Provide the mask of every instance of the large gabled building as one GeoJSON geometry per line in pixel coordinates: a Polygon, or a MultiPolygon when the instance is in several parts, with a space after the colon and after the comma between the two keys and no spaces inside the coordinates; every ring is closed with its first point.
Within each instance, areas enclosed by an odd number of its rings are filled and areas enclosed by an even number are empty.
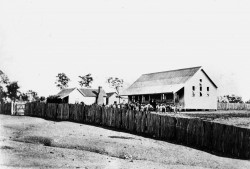
{"type": "Polygon", "coordinates": [[[141,75],[130,87],[125,90],[122,94],[128,96],[130,102],[148,103],[153,100],[156,100],[156,102],[170,104],[174,104],[184,109],[210,109],[217,110],[217,86],[211,79],[207,74],[202,67],[191,67],[193,68],[188,68],[161,72],[145,74],[141,75]]]}

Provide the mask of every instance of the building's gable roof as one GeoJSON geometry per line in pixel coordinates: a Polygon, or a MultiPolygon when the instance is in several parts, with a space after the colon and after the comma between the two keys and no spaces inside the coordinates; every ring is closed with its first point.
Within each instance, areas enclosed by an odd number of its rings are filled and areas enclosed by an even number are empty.
{"type": "MultiPolygon", "coordinates": [[[[66,88],[68,89],[63,89],[56,95],[60,97],[58,98],[62,98],[61,99],[66,97],[70,95],[70,93],[71,93],[75,90],[79,91],[84,97],[97,97],[98,95],[98,89],[87,89],[81,88],[83,89],[73,88],[66,88]]],[[[104,97],[108,96],[107,95],[103,89],[101,89],[102,92],[104,97]]]]}
{"type": "Polygon", "coordinates": [[[168,92],[175,92],[182,88],[187,81],[192,77],[193,77],[195,73],[199,70],[200,70],[201,66],[197,67],[187,68],[183,69],[173,70],[161,72],[146,74],[144,74],[138,79],[126,90],[121,94],[124,95],[129,95],[150,94],[168,92]]]}
{"type": "MultiPolygon", "coordinates": [[[[83,88],[79,89],[81,92],[85,97],[97,97],[98,95],[98,89],[90,89],[83,88]]],[[[107,95],[103,89],[101,89],[101,93],[102,92],[104,97],[108,96],[107,95]]]]}
{"type": "Polygon", "coordinates": [[[205,69],[201,69],[201,70],[209,80],[217,89],[218,87],[217,86],[207,74],[204,70],[205,69]]]}
{"type": "Polygon", "coordinates": [[[116,92],[107,92],[109,93],[105,93],[107,94],[107,98],[111,97],[113,94],[116,94],[116,92]]]}
{"type": "MultiPolygon", "coordinates": [[[[70,95],[69,94],[75,90],[76,89],[78,88],[66,88],[68,89],[63,89],[56,95],[60,97],[58,98],[62,98],[61,99],[66,97],[70,95]]],[[[81,91],[80,93],[82,94],[81,91]]]]}

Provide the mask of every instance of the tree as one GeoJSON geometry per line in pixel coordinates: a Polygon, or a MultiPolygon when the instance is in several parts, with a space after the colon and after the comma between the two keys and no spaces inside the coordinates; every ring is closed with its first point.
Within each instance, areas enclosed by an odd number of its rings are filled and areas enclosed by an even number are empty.
{"type": "Polygon", "coordinates": [[[244,103],[250,104],[250,98],[249,100],[244,103]]]}
{"type": "Polygon", "coordinates": [[[57,78],[55,83],[57,87],[61,90],[68,87],[68,83],[70,80],[66,75],[65,73],[57,73],[59,74],[55,77],[57,78]]]}
{"type": "Polygon", "coordinates": [[[32,90],[28,90],[27,94],[28,96],[29,101],[40,101],[40,98],[38,96],[37,92],[36,92],[32,90]]]}
{"type": "Polygon", "coordinates": [[[232,94],[233,95],[227,95],[223,96],[226,97],[229,103],[243,103],[242,98],[242,97],[232,94]]]}
{"type": "Polygon", "coordinates": [[[10,82],[9,81],[9,79],[6,74],[4,74],[0,69],[0,102],[2,103],[6,100],[7,96],[7,93],[6,84],[7,86],[10,82]]]}
{"type": "Polygon", "coordinates": [[[47,103],[62,103],[62,99],[58,98],[60,97],[56,95],[50,95],[52,96],[48,96],[46,100],[47,100],[47,103]]]}
{"type": "Polygon", "coordinates": [[[21,101],[25,101],[25,102],[29,101],[29,97],[28,97],[27,93],[21,93],[20,95],[20,99],[21,101]]]}
{"type": "Polygon", "coordinates": [[[7,75],[5,74],[0,70],[0,84],[5,84],[5,85],[9,84],[9,79],[7,75]]]}
{"type": "Polygon", "coordinates": [[[115,89],[119,98],[119,104],[120,102],[120,88],[124,87],[123,86],[123,81],[124,83],[123,79],[122,79],[115,77],[110,77],[107,79],[107,83],[108,83],[110,87],[115,89]]]}
{"type": "Polygon", "coordinates": [[[84,76],[80,76],[78,77],[82,80],[79,81],[79,85],[82,87],[83,86],[90,88],[91,86],[92,81],[93,83],[93,78],[90,73],[84,76]]]}
{"type": "Polygon", "coordinates": [[[47,99],[43,96],[41,96],[40,99],[41,102],[43,102],[47,99]]]}
{"type": "Polygon", "coordinates": [[[6,85],[7,91],[7,96],[12,100],[15,102],[19,97],[20,92],[19,91],[18,89],[20,88],[18,84],[18,82],[11,82],[10,84],[6,85]]]}

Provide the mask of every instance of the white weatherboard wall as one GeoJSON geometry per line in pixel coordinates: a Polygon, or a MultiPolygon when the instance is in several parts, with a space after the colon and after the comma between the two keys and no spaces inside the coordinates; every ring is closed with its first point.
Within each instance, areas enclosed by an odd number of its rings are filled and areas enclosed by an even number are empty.
{"type": "Polygon", "coordinates": [[[117,94],[115,92],[113,95],[106,99],[110,100],[109,101],[108,104],[110,105],[114,104],[115,100],[118,104],[119,102],[119,98],[116,98],[117,94]]]}
{"type": "Polygon", "coordinates": [[[73,104],[77,103],[84,102],[84,96],[76,89],[72,91],[69,95],[69,103],[73,104]]]}
{"type": "Polygon", "coordinates": [[[69,103],[73,104],[78,103],[84,102],[86,105],[90,105],[95,103],[96,101],[96,97],[86,97],[81,94],[77,89],[73,90],[69,95],[69,103]]]}
{"type": "Polygon", "coordinates": [[[96,103],[96,97],[84,97],[84,102],[83,100],[84,104],[88,105],[92,105],[92,104],[96,103]]]}
{"type": "MultiPolygon", "coordinates": [[[[117,104],[118,102],[119,104],[119,98],[115,97],[118,95],[115,93],[113,94],[111,94],[113,95],[108,98],[109,100],[109,105],[114,104],[115,100],[117,104]]],[[[120,102],[122,102],[122,99],[120,99],[120,102]]]]}
{"type": "MultiPolygon", "coordinates": [[[[118,96],[115,92],[113,95],[108,98],[106,98],[106,104],[108,99],[108,105],[110,105],[114,104],[115,100],[118,104],[119,102],[119,98],[116,97],[118,96]]],[[[120,98],[120,103],[124,103],[122,104],[128,103],[128,99],[126,98],[120,98]]]]}
{"type": "Polygon", "coordinates": [[[183,107],[186,109],[217,109],[217,89],[207,77],[201,70],[201,69],[190,79],[189,79],[185,86],[184,91],[185,106],[183,107]],[[200,96],[200,79],[202,79],[202,96],[200,96]],[[195,86],[195,95],[193,98],[192,93],[192,86],[195,86]],[[207,96],[207,87],[209,87],[209,96],[207,96]]]}

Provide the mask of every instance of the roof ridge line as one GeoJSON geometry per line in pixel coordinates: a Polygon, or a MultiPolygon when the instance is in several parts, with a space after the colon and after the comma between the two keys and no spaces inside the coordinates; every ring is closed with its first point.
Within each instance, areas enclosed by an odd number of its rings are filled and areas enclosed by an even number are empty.
{"type": "Polygon", "coordinates": [[[200,68],[203,66],[197,66],[195,67],[186,68],[178,69],[170,70],[158,72],[151,73],[141,74],[144,75],[148,75],[152,74],[163,73],[177,71],[189,69],[200,68]]]}

